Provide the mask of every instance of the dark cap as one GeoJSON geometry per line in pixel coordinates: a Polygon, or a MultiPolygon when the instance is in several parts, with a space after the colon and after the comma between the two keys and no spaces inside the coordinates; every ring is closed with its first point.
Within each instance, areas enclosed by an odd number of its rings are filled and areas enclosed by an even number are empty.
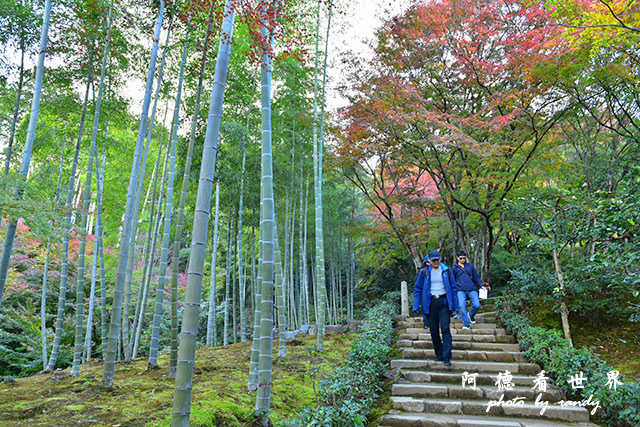
{"type": "Polygon", "coordinates": [[[465,256],[467,255],[465,251],[463,250],[461,250],[457,252],[457,256],[465,256]]]}
{"type": "Polygon", "coordinates": [[[441,255],[439,251],[434,249],[435,250],[430,251],[428,257],[431,260],[437,260],[441,259],[441,255]]]}

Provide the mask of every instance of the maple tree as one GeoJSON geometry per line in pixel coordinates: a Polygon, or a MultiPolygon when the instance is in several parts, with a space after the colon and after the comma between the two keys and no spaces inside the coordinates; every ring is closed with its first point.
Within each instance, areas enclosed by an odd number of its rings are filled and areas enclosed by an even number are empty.
{"type": "Polygon", "coordinates": [[[345,121],[342,154],[349,157],[352,164],[364,165],[372,159],[388,156],[397,164],[405,164],[426,170],[441,195],[444,208],[454,232],[454,248],[470,248],[468,220],[476,218],[483,238],[478,244],[482,252],[482,276],[487,279],[491,254],[501,232],[500,217],[503,204],[550,131],[563,113],[562,102],[536,74],[529,71],[537,63],[554,57],[562,47],[550,43],[560,28],[546,25],[550,12],[537,5],[528,5],[515,0],[492,2],[480,0],[443,1],[412,5],[403,15],[388,20],[378,34],[378,42],[370,70],[354,72],[350,96],[352,104],[343,111],[345,121]]]}

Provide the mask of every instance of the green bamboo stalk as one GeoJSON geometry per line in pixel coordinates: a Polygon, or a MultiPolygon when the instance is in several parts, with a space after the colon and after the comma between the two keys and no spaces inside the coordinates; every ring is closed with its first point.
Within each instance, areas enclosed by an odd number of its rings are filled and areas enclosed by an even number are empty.
{"type": "Polygon", "coordinates": [[[229,62],[236,0],[227,0],[225,5],[214,82],[210,102],[209,115],[202,157],[192,236],[187,284],[177,368],[173,406],[172,425],[178,427],[189,425],[194,364],[198,322],[202,287],[202,280],[213,182],[215,177],[215,165],[220,128],[225,85],[229,62]]]}
{"type": "MultiPolygon", "coordinates": [[[[129,330],[129,316],[131,293],[134,259],[135,261],[137,230],[140,202],[144,184],[144,178],[150,145],[153,133],[156,112],[163,80],[164,71],[172,24],[173,15],[170,16],[167,33],[157,79],[156,88],[151,117],[147,124],[146,137],[146,141],[139,173],[131,222],[131,226],[125,285],[125,302],[123,308],[122,333],[123,345],[125,349],[125,360],[131,360],[132,352],[131,338],[129,330]]],[[[141,292],[139,292],[138,303],[140,303],[141,297],[141,292]]],[[[131,334],[135,333],[137,325],[131,332],[131,334]]]]}
{"type": "Polygon", "coordinates": [[[143,147],[145,131],[147,127],[148,113],[157,55],[158,45],[164,12],[165,0],[160,0],[158,15],[156,23],[146,87],[138,133],[137,141],[128,189],[127,200],[122,228],[114,297],[107,343],[107,348],[102,381],[102,386],[110,388],[113,384],[116,355],[118,348],[118,339],[120,332],[124,286],[126,279],[126,268],[128,260],[128,247],[131,228],[131,222],[143,147]]]}
{"type": "MultiPolygon", "coordinates": [[[[29,125],[25,145],[24,153],[19,173],[27,179],[30,164],[39,113],[39,109],[42,89],[45,56],[47,52],[48,38],[48,34],[51,10],[51,0],[46,0],[45,3],[38,61],[36,68],[36,74],[29,125]]],[[[16,232],[18,219],[16,218],[10,221],[6,231],[2,254],[0,258],[0,305],[1,305],[7,277],[9,268],[9,264],[16,232]]],[[[20,197],[20,193],[15,196],[20,197]]]]}
{"type": "MultiPolygon", "coordinates": [[[[76,293],[76,305],[75,346],[74,359],[71,372],[71,376],[78,376],[80,369],[80,365],[82,358],[83,336],[82,331],[84,295],[84,287],[85,281],[84,274],[85,264],[86,232],[88,213],[91,196],[91,187],[98,130],[100,118],[102,99],[104,91],[107,65],[107,61],[109,54],[112,11],[112,4],[110,4],[108,16],[108,24],[98,92],[94,114],[93,125],[85,183],[83,206],[81,217],[81,228],[82,232],[79,244],[79,252],[76,293]]],[[[93,290],[95,290],[95,282],[93,282],[93,290]]]]}
{"type": "Polygon", "coordinates": [[[239,302],[240,318],[241,342],[247,341],[246,332],[245,304],[246,296],[245,282],[242,253],[242,238],[243,216],[243,199],[244,179],[246,160],[246,149],[243,150],[243,154],[240,189],[239,211],[238,228],[238,238],[237,243],[238,249],[239,269],[238,273],[239,279],[239,302]]]}
{"type": "Polygon", "coordinates": [[[212,250],[211,273],[208,314],[206,346],[211,347],[217,345],[217,324],[216,301],[216,276],[217,258],[218,236],[219,214],[219,200],[220,192],[219,183],[216,183],[216,189],[214,221],[213,244],[212,250]]]}
{"type": "MultiPolygon", "coordinates": [[[[271,394],[272,382],[273,316],[274,266],[275,210],[273,184],[272,146],[271,113],[271,85],[273,65],[272,58],[273,36],[269,31],[266,16],[261,31],[261,35],[266,44],[263,48],[261,60],[261,89],[262,121],[262,165],[261,188],[264,215],[262,219],[260,232],[262,243],[262,281],[260,339],[260,351],[258,371],[258,388],[255,407],[262,425],[267,425],[271,394]]],[[[265,17],[269,11],[264,10],[265,17]]],[[[277,6],[275,0],[273,6],[277,6]]]]}
{"type": "Polygon", "coordinates": [[[50,358],[47,367],[44,371],[52,371],[56,365],[60,347],[64,323],[64,314],[66,298],[66,292],[68,280],[68,261],[72,211],[75,178],[83,134],[87,108],[89,91],[91,79],[88,79],[85,94],[83,112],[81,117],[79,133],[76,143],[68,187],[65,208],[67,212],[65,219],[61,266],[61,275],[59,289],[58,309],[57,313],[55,335],[50,358]]]}

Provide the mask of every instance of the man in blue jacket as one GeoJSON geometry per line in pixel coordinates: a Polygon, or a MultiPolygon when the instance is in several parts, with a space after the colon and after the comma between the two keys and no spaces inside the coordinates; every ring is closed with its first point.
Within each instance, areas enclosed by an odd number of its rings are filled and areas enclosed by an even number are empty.
{"type": "Polygon", "coordinates": [[[457,289],[455,279],[451,271],[441,260],[441,255],[438,250],[432,250],[428,256],[431,265],[421,271],[417,278],[414,289],[414,312],[418,312],[422,306],[422,313],[427,315],[428,322],[434,350],[436,355],[436,360],[443,361],[446,366],[451,366],[452,338],[450,330],[450,316],[457,308],[457,289]]]}
{"type": "Polygon", "coordinates": [[[470,329],[470,324],[476,324],[475,316],[480,308],[479,296],[478,291],[482,285],[482,281],[477,271],[473,265],[466,260],[466,252],[462,250],[457,252],[457,263],[451,269],[455,277],[457,288],[458,307],[459,306],[463,321],[463,329],[470,329]],[[466,309],[466,301],[467,297],[472,301],[472,307],[468,316],[466,309]]]}

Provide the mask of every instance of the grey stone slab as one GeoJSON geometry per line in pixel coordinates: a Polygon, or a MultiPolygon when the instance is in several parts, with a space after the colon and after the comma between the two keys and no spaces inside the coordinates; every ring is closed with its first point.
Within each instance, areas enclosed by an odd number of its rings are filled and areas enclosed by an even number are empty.
{"type": "Polygon", "coordinates": [[[396,396],[429,397],[448,397],[448,387],[444,385],[416,384],[394,384],[392,387],[392,395],[396,396]]]}
{"type": "Polygon", "coordinates": [[[412,412],[424,412],[424,404],[423,400],[419,399],[414,399],[410,397],[392,396],[390,398],[393,408],[398,409],[405,411],[412,412]]]}
{"type": "Polygon", "coordinates": [[[566,421],[571,422],[578,422],[589,421],[589,413],[586,408],[576,407],[565,407],[553,405],[549,405],[541,415],[541,407],[533,404],[525,404],[520,406],[507,406],[503,407],[504,414],[509,416],[532,417],[566,421]]]}
{"type": "Polygon", "coordinates": [[[459,427],[520,427],[523,425],[518,422],[514,421],[483,420],[459,419],[457,422],[459,427]]]}
{"type": "Polygon", "coordinates": [[[449,414],[462,414],[462,401],[446,400],[424,399],[424,410],[427,412],[431,412],[449,414]]]}

